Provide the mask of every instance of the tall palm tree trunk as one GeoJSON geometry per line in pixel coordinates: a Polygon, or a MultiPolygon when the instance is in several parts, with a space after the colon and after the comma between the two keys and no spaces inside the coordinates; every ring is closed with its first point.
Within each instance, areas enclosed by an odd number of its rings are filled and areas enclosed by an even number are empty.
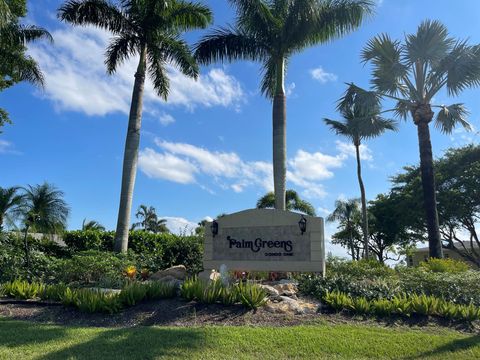
{"type": "Polygon", "coordinates": [[[126,139],[123,166],[121,191],[114,250],[117,252],[126,252],[128,248],[128,236],[132,203],[135,180],[137,167],[142,115],[143,98],[146,70],[146,46],[144,45],[140,54],[140,58],[135,78],[131,104],[127,134],[126,139]]]}
{"type": "Polygon", "coordinates": [[[30,258],[29,254],[28,235],[28,231],[30,226],[28,225],[26,225],[24,236],[24,246],[25,260],[26,268],[29,269],[30,267],[30,258]]]}
{"type": "Polygon", "coordinates": [[[274,182],[275,204],[275,209],[282,210],[286,210],[286,98],[284,88],[284,59],[283,57],[278,61],[277,68],[276,91],[273,102],[273,112],[272,116],[273,128],[273,172],[274,182]]]}
{"type": "Polygon", "coordinates": [[[429,256],[435,258],[443,258],[443,253],[441,243],[441,238],[439,228],[439,224],[436,201],[436,189],[434,173],[432,150],[429,128],[429,120],[414,121],[417,126],[419,146],[420,156],[420,164],[424,203],[426,217],[429,246],[429,256]]]}
{"type": "Polygon", "coordinates": [[[364,255],[365,259],[369,259],[369,241],[368,220],[367,211],[366,198],[364,184],[362,178],[361,168],[360,153],[359,148],[360,144],[358,142],[354,144],[356,149],[357,171],[357,175],[361,193],[362,215],[363,240],[364,242],[364,255]]]}
{"type": "Polygon", "coordinates": [[[348,222],[347,220],[347,227],[348,227],[350,231],[349,230],[350,236],[350,241],[351,253],[352,259],[354,262],[355,258],[355,250],[353,236],[353,231],[352,227],[349,220],[348,222]]]}

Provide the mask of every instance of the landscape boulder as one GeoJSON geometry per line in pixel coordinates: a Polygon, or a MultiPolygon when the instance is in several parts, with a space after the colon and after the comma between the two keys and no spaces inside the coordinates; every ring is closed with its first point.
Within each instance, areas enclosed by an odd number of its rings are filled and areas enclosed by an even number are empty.
{"type": "Polygon", "coordinates": [[[164,270],[161,270],[153,274],[150,278],[152,280],[161,280],[163,281],[167,277],[166,281],[176,280],[180,280],[182,281],[186,279],[187,273],[186,267],[183,265],[177,265],[164,270]]]}
{"type": "Polygon", "coordinates": [[[294,283],[290,282],[291,283],[281,283],[273,286],[278,292],[279,295],[288,296],[295,296],[298,291],[297,287],[294,283]]]}
{"type": "Polygon", "coordinates": [[[198,279],[205,281],[214,281],[219,280],[221,276],[220,273],[214,270],[204,270],[197,275],[198,279]]]}

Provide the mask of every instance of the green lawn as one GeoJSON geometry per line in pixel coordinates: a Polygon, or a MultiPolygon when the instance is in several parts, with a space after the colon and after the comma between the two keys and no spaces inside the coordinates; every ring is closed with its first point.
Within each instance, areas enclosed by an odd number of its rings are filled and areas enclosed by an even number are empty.
{"type": "Polygon", "coordinates": [[[417,330],[386,328],[358,325],[336,325],[326,324],[311,326],[277,328],[231,327],[205,327],[185,328],[141,327],[125,329],[70,327],[37,324],[6,320],[0,320],[0,359],[179,359],[309,359],[448,359],[480,359],[480,335],[463,334],[448,330],[417,330]]]}

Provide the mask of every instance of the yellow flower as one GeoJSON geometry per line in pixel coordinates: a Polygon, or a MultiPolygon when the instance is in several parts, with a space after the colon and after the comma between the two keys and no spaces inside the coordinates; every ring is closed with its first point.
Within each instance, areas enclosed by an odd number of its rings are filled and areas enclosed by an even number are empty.
{"type": "Polygon", "coordinates": [[[135,266],[129,266],[125,269],[125,273],[128,278],[133,279],[135,278],[137,270],[136,270],[135,266]]]}

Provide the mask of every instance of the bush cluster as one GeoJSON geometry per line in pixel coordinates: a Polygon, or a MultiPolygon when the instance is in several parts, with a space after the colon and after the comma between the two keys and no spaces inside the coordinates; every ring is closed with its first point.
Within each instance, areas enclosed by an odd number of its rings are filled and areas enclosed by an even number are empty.
{"type": "Polygon", "coordinates": [[[146,283],[133,282],[126,285],[119,293],[107,292],[100,289],[90,288],[72,288],[62,284],[56,285],[47,285],[37,282],[28,282],[24,280],[16,280],[3,284],[0,288],[0,294],[6,296],[18,299],[36,299],[57,301],[66,306],[73,306],[84,312],[95,313],[95,312],[116,313],[124,308],[133,306],[143,301],[147,300],[169,298],[176,296],[176,284],[157,282],[144,282],[146,283]]]}
{"type": "Polygon", "coordinates": [[[186,280],[181,287],[181,296],[187,300],[195,300],[199,302],[208,304],[215,303],[221,303],[227,305],[231,305],[239,303],[250,309],[255,310],[266,303],[267,299],[267,294],[264,289],[253,283],[248,281],[225,285],[220,280],[208,282],[200,280],[194,277],[186,280]]]}
{"type": "Polygon", "coordinates": [[[393,269],[381,264],[363,261],[354,262],[334,259],[328,263],[326,277],[303,275],[299,277],[299,288],[302,293],[322,299],[327,293],[336,292],[341,292],[353,297],[363,297],[370,301],[385,299],[390,300],[404,293],[421,295],[423,294],[440,298],[450,302],[466,305],[473,304],[480,307],[480,272],[472,270],[458,271],[460,267],[455,264],[452,268],[450,260],[436,260],[433,269],[426,265],[415,268],[400,267],[393,269]],[[439,268],[448,269],[443,272],[438,272],[439,268]],[[447,265],[438,265],[443,263],[447,265]]]}
{"type": "Polygon", "coordinates": [[[461,320],[472,321],[480,319],[480,308],[472,304],[464,305],[456,304],[433,296],[412,294],[408,296],[404,294],[395,296],[391,299],[385,299],[369,300],[364,297],[352,297],[347,294],[342,292],[335,291],[326,293],[323,298],[324,303],[336,312],[345,311],[355,314],[364,315],[374,315],[380,317],[387,317],[393,315],[409,317],[413,315],[428,316],[437,316],[451,320],[461,320]]]}
{"type": "Polygon", "coordinates": [[[22,279],[47,283],[55,283],[62,282],[74,285],[83,285],[116,288],[121,288],[125,282],[124,270],[129,266],[133,266],[141,272],[150,273],[176,265],[185,265],[189,274],[196,274],[202,270],[203,243],[200,237],[192,236],[181,236],[170,234],[154,234],[142,231],[135,231],[130,233],[130,249],[127,255],[120,255],[112,252],[114,236],[113,232],[89,230],[85,231],[69,231],[64,234],[64,240],[68,247],[61,247],[50,241],[29,238],[31,265],[28,269],[25,265],[25,260],[22,237],[11,234],[0,234],[0,282],[22,279]]]}

